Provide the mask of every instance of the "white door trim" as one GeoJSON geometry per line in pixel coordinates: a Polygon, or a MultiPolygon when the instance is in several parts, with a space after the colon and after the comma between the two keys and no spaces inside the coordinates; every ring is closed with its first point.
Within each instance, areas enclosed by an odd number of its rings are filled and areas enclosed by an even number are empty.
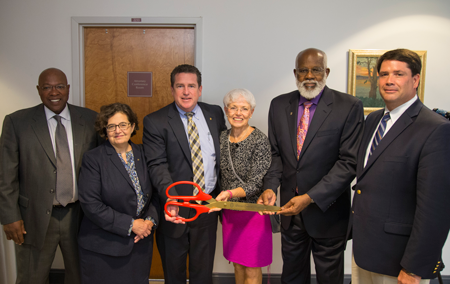
{"type": "Polygon", "coordinates": [[[193,27],[195,36],[195,45],[194,64],[201,72],[202,68],[202,17],[71,17],[72,49],[72,77],[71,92],[72,104],[85,107],[85,93],[84,70],[84,27],[147,27],[193,27]],[[132,22],[132,19],[140,19],[140,22],[132,22]]]}

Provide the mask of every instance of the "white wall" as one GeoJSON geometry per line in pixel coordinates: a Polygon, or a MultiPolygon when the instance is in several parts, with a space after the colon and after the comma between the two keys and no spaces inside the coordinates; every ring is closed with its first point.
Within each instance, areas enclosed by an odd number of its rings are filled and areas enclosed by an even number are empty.
{"type": "MultiPolygon", "coordinates": [[[[257,107],[251,123],[267,133],[267,114],[270,101],[275,96],[295,89],[293,73],[295,55],[304,48],[314,47],[324,50],[328,55],[328,65],[331,71],[328,81],[328,87],[343,91],[347,89],[348,49],[391,49],[400,47],[428,51],[428,57],[425,90],[425,104],[431,108],[437,107],[450,110],[450,96],[446,93],[447,69],[450,64],[447,50],[450,45],[450,4],[448,0],[384,0],[372,1],[342,0],[307,1],[301,0],[232,0],[222,1],[200,0],[71,0],[0,0],[0,95],[2,99],[0,106],[0,120],[13,111],[41,103],[35,87],[39,73],[47,67],[57,67],[64,70],[71,82],[71,16],[176,17],[203,17],[203,101],[220,104],[224,94],[231,89],[243,87],[252,91],[257,98],[257,107]]],[[[221,243],[218,243],[215,272],[233,272],[232,266],[222,258],[221,243]]],[[[281,273],[281,262],[279,239],[278,235],[274,241],[274,262],[271,268],[272,273],[281,273]]],[[[350,251],[347,250],[345,273],[350,274],[350,251]]],[[[447,245],[444,250],[444,260],[450,261],[450,249],[447,245]]]]}

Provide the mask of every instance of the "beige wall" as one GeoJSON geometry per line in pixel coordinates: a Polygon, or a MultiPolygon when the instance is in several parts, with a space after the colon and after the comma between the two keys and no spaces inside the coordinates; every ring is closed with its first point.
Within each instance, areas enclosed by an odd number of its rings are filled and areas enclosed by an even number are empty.
{"type": "MultiPolygon", "coordinates": [[[[275,96],[295,89],[292,71],[296,54],[301,50],[310,47],[320,48],[328,53],[328,65],[331,70],[327,86],[346,92],[347,84],[347,71],[348,49],[391,49],[401,47],[428,51],[425,93],[425,104],[431,108],[438,107],[450,110],[450,97],[447,92],[447,71],[450,64],[448,49],[450,45],[450,6],[448,0],[430,0],[426,1],[408,0],[381,0],[377,1],[335,0],[314,1],[292,0],[232,0],[222,1],[200,0],[71,0],[22,0],[18,1],[0,0],[0,95],[2,99],[0,106],[0,121],[8,113],[40,103],[35,87],[39,73],[47,67],[57,67],[65,71],[72,83],[71,16],[145,17],[203,17],[202,71],[204,75],[203,101],[221,105],[223,95],[232,88],[246,88],[252,91],[257,99],[257,107],[251,123],[267,133],[267,114],[270,101],[275,96]]],[[[232,266],[222,257],[221,240],[219,236],[214,272],[233,272],[232,266]]],[[[271,268],[271,273],[281,273],[280,239],[278,234],[274,240],[274,262],[271,268]]],[[[347,250],[345,272],[350,273],[350,250],[347,250]]],[[[450,248],[445,246],[444,259],[450,259],[450,248]]]]}

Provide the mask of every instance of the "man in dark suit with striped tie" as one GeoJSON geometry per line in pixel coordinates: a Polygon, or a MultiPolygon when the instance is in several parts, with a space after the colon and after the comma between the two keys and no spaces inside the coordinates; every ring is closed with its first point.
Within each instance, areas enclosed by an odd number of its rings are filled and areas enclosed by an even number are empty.
{"type": "Polygon", "coordinates": [[[415,52],[405,49],[398,49],[387,52],[379,58],[377,65],[379,77],[378,88],[387,107],[368,115],[364,132],[358,155],[357,175],[350,227],[352,229],[354,258],[352,268],[352,284],[411,283],[428,283],[443,267],[441,258],[442,250],[450,228],[450,207],[448,203],[450,196],[450,175],[448,171],[448,163],[450,159],[450,122],[429,109],[418,99],[416,92],[420,82],[421,62],[420,58],[415,52]]]}

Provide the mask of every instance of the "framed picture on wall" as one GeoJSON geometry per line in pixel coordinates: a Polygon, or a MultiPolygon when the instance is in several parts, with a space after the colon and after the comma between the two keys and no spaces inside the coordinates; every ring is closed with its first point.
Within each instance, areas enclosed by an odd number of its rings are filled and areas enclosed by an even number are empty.
{"type": "MultiPolygon", "coordinates": [[[[378,58],[389,50],[361,49],[363,50],[351,49],[349,51],[348,80],[348,93],[360,99],[363,103],[365,116],[366,115],[385,106],[378,89],[378,76],[376,66],[378,58]]],[[[423,103],[424,97],[426,65],[426,61],[427,51],[421,51],[413,50],[420,56],[422,63],[422,67],[420,77],[420,83],[418,89],[418,97],[423,103]]]]}

